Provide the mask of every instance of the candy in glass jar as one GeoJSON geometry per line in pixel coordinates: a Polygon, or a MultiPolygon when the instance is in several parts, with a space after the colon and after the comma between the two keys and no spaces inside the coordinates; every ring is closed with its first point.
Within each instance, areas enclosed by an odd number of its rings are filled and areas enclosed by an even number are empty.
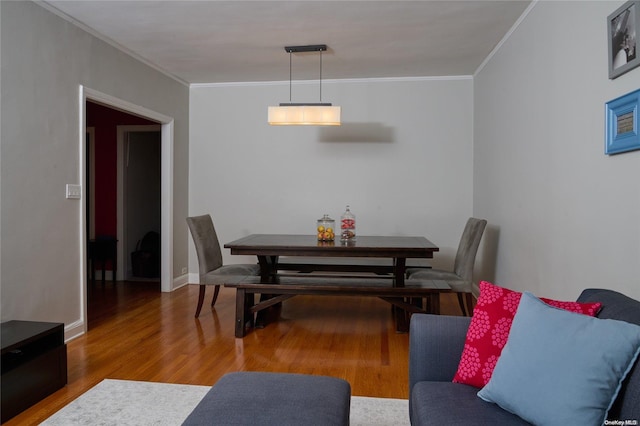
{"type": "Polygon", "coordinates": [[[340,222],[341,230],[341,241],[346,242],[350,241],[354,241],[356,237],[356,227],[355,216],[351,212],[347,204],[346,210],[341,217],[341,224],[340,222]]]}
{"type": "Polygon", "coordinates": [[[318,241],[334,241],[335,237],[335,220],[329,217],[326,213],[322,218],[317,220],[317,229],[316,227],[318,241]]]}

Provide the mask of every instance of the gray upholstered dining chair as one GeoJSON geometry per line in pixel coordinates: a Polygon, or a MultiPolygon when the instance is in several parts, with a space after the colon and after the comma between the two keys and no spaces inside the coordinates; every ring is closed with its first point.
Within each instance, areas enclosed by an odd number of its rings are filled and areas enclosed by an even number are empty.
{"type": "Polygon", "coordinates": [[[471,315],[473,308],[472,290],[473,288],[473,272],[476,256],[482,236],[486,226],[487,221],[483,219],[469,218],[463,231],[456,255],[454,263],[453,271],[428,268],[408,268],[406,272],[408,281],[412,279],[443,280],[447,282],[451,288],[453,292],[457,293],[458,299],[463,315],[471,315]],[[467,312],[463,300],[463,293],[466,297],[467,312]]]}
{"type": "Polygon", "coordinates": [[[189,217],[186,220],[195,244],[199,267],[199,281],[200,285],[198,303],[195,317],[199,316],[205,296],[205,290],[207,285],[214,285],[215,287],[213,298],[211,304],[212,308],[215,304],[219,293],[220,287],[230,277],[236,276],[259,275],[260,270],[258,264],[237,264],[223,265],[222,254],[218,238],[210,215],[206,215],[189,217]]]}

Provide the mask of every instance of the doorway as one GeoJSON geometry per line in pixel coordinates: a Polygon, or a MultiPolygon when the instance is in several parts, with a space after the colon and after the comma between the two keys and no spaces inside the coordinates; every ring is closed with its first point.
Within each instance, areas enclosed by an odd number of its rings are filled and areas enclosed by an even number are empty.
{"type": "Polygon", "coordinates": [[[159,250],[156,250],[154,241],[161,233],[161,127],[156,125],[117,126],[117,150],[118,154],[117,167],[118,172],[117,187],[117,206],[118,240],[122,242],[118,257],[122,272],[122,279],[129,281],[152,279],[159,279],[159,250]]]}
{"type": "MultiPolygon", "coordinates": [[[[160,183],[161,173],[160,166],[161,128],[159,124],[150,120],[132,115],[91,101],[86,101],[87,145],[86,173],[87,229],[90,246],[89,254],[110,254],[106,259],[96,261],[90,275],[104,275],[106,280],[121,281],[131,277],[131,268],[127,261],[130,253],[135,250],[135,242],[128,244],[127,236],[132,238],[137,237],[135,232],[127,234],[126,230],[130,216],[139,217],[138,223],[132,223],[132,231],[136,231],[138,226],[148,225],[154,232],[160,233],[160,208],[161,190],[160,183]],[[127,198],[127,188],[131,188],[132,197],[127,198]],[[130,185],[126,185],[126,176],[130,177],[130,185]],[[147,218],[146,223],[139,223],[147,218]]],[[[159,279],[159,274],[153,278],[159,279]]]]}
{"type": "MultiPolygon", "coordinates": [[[[160,254],[160,281],[161,291],[168,292],[173,290],[173,118],[80,85],[80,127],[81,131],[79,140],[80,152],[80,181],[86,184],[88,163],[86,131],[86,106],[89,101],[160,124],[160,227],[161,231],[160,254]]],[[[86,244],[89,233],[86,225],[89,219],[87,215],[88,211],[87,203],[81,203],[80,211],[81,221],[80,227],[81,231],[79,243],[80,247],[81,283],[80,292],[82,296],[83,327],[85,332],[87,331],[87,298],[88,270],[86,244]]],[[[85,193],[89,191],[89,187],[85,187],[85,193]]],[[[123,268],[118,268],[119,275],[123,268]]]]}

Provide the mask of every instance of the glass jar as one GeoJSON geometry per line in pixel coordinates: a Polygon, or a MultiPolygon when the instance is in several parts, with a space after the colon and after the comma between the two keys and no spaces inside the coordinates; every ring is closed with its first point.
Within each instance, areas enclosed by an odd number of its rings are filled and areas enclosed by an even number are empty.
{"type": "Polygon", "coordinates": [[[335,220],[331,218],[326,213],[322,218],[317,220],[317,225],[316,229],[318,241],[334,241],[335,237],[335,220]]]}
{"type": "Polygon", "coordinates": [[[356,225],[355,216],[351,212],[347,204],[346,210],[341,217],[341,241],[344,242],[354,241],[356,237],[356,225]]]}

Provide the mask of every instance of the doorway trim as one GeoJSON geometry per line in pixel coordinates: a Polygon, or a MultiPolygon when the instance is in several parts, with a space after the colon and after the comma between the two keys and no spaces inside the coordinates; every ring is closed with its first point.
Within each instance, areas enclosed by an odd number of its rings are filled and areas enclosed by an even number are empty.
{"type": "MultiPolygon", "coordinates": [[[[174,122],[173,118],[146,108],[84,86],[79,85],[79,113],[80,180],[85,185],[86,179],[86,101],[90,100],[121,111],[159,122],[161,123],[161,273],[161,292],[168,292],[173,291],[173,172],[174,122]]],[[[83,305],[84,329],[87,330],[86,313],[87,305],[86,292],[87,284],[86,221],[87,213],[85,203],[79,203],[81,207],[80,218],[80,243],[81,287],[80,292],[83,305]]]]}
{"type": "MultiPolygon", "coordinates": [[[[85,153],[85,161],[89,161],[89,170],[95,171],[95,127],[86,127],[86,137],[88,138],[89,150],[89,158],[86,157],[86,150],[85,153]]],[[[90,172],[89,181],[83,184],[89,187],[84,192],[86,198],[88,192],[89,201],[88,199],[89,211],[94,216],[95,208],[95,173],[90,172]]],[[[90,239],[95,237],[95,222],[94,217],[89,217],[89,235],[86,237],[90,239]]]]}

